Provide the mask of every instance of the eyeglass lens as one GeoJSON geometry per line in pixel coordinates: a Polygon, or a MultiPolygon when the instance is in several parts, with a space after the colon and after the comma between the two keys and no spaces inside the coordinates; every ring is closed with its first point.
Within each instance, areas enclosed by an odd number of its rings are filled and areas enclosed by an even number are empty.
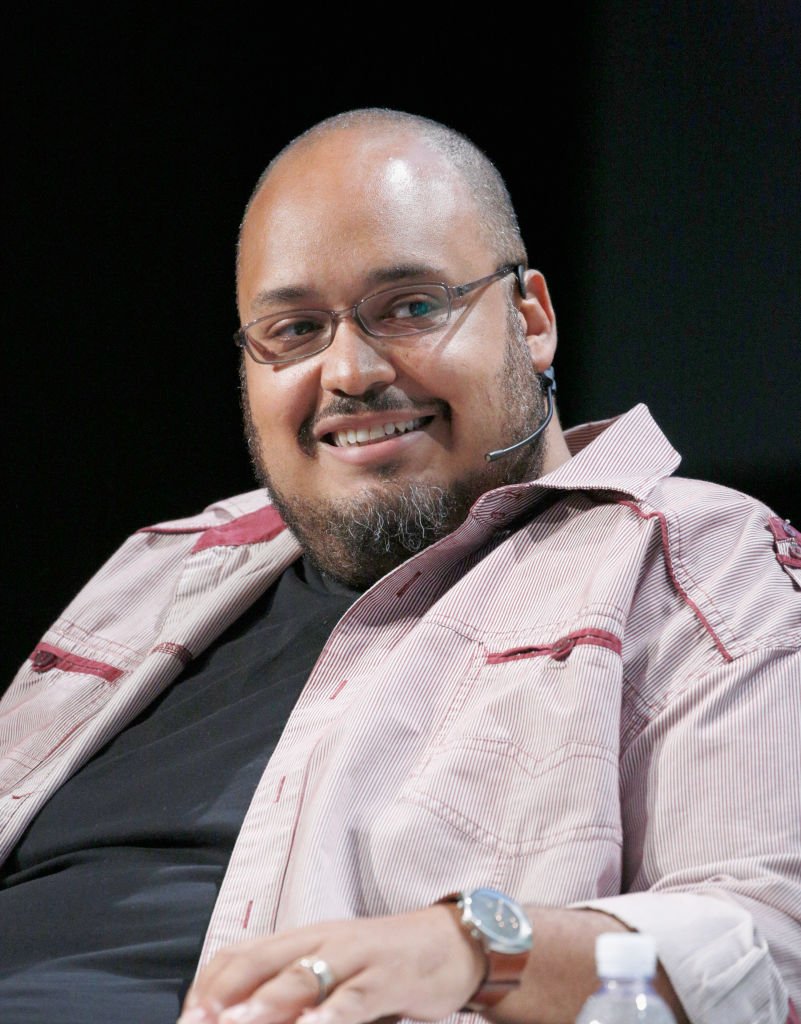
{"type": "MultiPolygon", "coordinates": [[[[438,285],[427,285],[422,288],[407,287],[382,291],[363,300],[356,306],[356,318],[364,329],[372,335],[382,337],[402,336],[426,332],[441,326],[449,319],[449,299],[447,289],[438,285]]],[[[251,351],[257,359],[270,362],[298,358],[321,350],[329,344],[335,318],[328,312],[316,310],[294,310],[262,318],[247,329],[246,334],[251,351]]]]}

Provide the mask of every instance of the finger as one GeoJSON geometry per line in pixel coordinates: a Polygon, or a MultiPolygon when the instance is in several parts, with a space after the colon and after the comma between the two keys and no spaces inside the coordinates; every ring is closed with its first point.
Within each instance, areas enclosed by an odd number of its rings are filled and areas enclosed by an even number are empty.
{"type": "Polygon", "coordinates": [[[390,986],[377,984],[375,979],[379,972],[366,971],[337,987],[321,1005],[308,1009],[299,1017],[298,1024],[364,1024],[368,1022],[397,1020],[397,1014],[392,1012],[391,1008],[397,1009],[398,998],[393,996],[390,986]]]}
{"type": "MultiPolygon", "coordinates": [[[[206,1010],[212,1022],[217,1019],[217,1014],[227,1007],[243,1002],[262,984],[305,955],[313,954],[317,942],[307,934],[307,928],[283,935],[253,940],[220,950],[198,975],[186,996],[184,1005],[185,1011],[200,1007],[206,1010]]],[[[316,986],[317,982],[308,970],[304,972],[312,983],[316,986]]],[[[197,1021],[203,1020],[198,1012],[197,1021]]]]}
{"type": "Polygon", "coordinates": [[[274,1024],[281,1021],[294,1021],[305,1010],[317,1005],[321,991],[319,983],[312,971],[296,962],[284,969],[267,983],[262,985],[246,1000],[228,1008],[219,1015],[219,1024],[274,1024]]]}
{"type": "MultiPolygon", "coordinates": [[[[308,984],[303,998],[297,990],[293,998],[288,982],[295,968],[288,968],[275,979],[255,992],[250,999],[223,1012],[219,1018],[219,1024],[275,1024],[282,1021],[297,1021],[301,1024],[309,1024],[320,1015],[319,1020],[358,1022],[374,1021],[381,1018],[381,1014],[371,1009],[388,1001],[382,997],[378,986],[362,981],[361,975],[349,980],[347,984],[336,990],[337,998],[332,995],[318,1006],[316,989],[312,1000],[308,998],[308,984]]],[[[387,1021],[397,1018],[385,1017],[387,1021]]]]}

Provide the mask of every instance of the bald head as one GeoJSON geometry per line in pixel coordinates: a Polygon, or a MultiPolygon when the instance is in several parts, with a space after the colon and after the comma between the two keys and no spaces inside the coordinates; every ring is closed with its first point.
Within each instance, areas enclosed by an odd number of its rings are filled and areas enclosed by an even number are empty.
{"type": "MultiPolygon", "coordinates": [[[[435,121],[413,114],[382,108],[368,108],[341,113],[316,124],[294,139],[278,153],[259,178],[248,202],[243,220],[244,225],[255,200],[265,185],[282,165],[311,154],[317,145],[337,134],[350,139],[368,159],[372,142],[385,153],[387,142],[394,140],[399,147],[417,144],[419,153],[425,148],[438,155],[443,166],[460,179],[468,199],[472,201],[475,223],[496,263],[527,263],[527,256],[510,196],[500,173],[484,153],[462,134],[435,121]]],[[[240,228],[239,252],[241,248],[242,232],[240,228]]]]}

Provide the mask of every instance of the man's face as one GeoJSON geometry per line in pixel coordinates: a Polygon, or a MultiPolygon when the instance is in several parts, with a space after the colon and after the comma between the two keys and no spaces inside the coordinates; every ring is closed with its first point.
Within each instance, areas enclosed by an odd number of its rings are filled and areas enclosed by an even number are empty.
{"type": "MultiPolygon", "coordinates": [[[[541,394],[525,341],[524,319],[511,307],[508,280],[490,285],[456,308],[447,327],[426,335],[391,340],[365,336],[351,318],[339,322],[332,345],[322,353],[282,366],[259,365],[245,355],[243,369],[244,400],[250,447],[259,473],[286,519],[322,570],[355,586],[366,587],[418,548],[457,527],[475,499],[490,487],[536,476],[543,455],[538,445],[489,465],[484,453],[512,443],[531,431],[542,413],[541,394]],[[410,536],[408,526],[417,522],[422,536],[410,536]]],[[[463,283],[490,274],[498,265],[479,227],[473,201],[462,182],[441,157],[420,141],[348,129],[295,149],[278,164],[252,205],[242,235],[238,288],[241,322],[278,310],[297,308],[344,309],[383,287],[416,282],[463,283]]]]}

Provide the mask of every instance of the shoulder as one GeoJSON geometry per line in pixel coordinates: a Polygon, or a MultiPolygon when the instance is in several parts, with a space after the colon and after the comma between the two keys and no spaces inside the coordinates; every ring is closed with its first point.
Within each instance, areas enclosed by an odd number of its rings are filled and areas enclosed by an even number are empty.
{"type": "Polygon", "coordinates": [[[297,545],[263,490],[216,501],[195,515],[143,527],[129,537],[83,586],[43,638],[47,643],[87,658],[108,657],[110,653],[138,658],[153,644],[167,610],[173,606],[181,582],[191,570],[194,605],[213,593],[215,587],[245,566],[265,573],[294,559],[297,545]]]}
{"type": "Polygon", "coordinates": [[[127,538],[100,571],[101,575],[111,567],[129,564],[133,572],[148,575],[152,572],[172,571],[190,556],[206,549],[240,547],[270,540],[287,529],[265,491],[261,489],[214,501],[199,512],[185,517],[166,520],[140,528],[127,538]]]}
{"type": "Polygon", "coordinates": [[[713,483],[678,477],[667,477],[657,483],[644,502],[629,505],[639,515],[657,519],[661,533],[667,568],[677,589],[693,602],[725,640],[733,656],[766,645],[801,647],[801,556],[800,536],[789,524],[763,503],[745,493],[713,483]]]}
{"type": "Polygon", "coordinates": [[[267,493],[263,488],[214,501],[199,512],[186,517],[162,521],[158,523],[142,527],[137,533],[147,532],[160,533],[195,533],[222,526],[241,518],[270,509],[276,515],[267,493]]]}
{"type": "Polygon", "coordinates": [[[190,558],[208,549],[240,547],[271,539],[286,528],[265,492],[261,490],[235,496],[214,502],[197,514],[142,527],[126,539],[92,577],[67,610],[68,615],[75,613],[75,605],[82,607],[87,600],[94,602],[108,600],[112,594],[158,602],[157,594],[164,590],[164,597],[171,592],[175,582],[190,558]]]}

